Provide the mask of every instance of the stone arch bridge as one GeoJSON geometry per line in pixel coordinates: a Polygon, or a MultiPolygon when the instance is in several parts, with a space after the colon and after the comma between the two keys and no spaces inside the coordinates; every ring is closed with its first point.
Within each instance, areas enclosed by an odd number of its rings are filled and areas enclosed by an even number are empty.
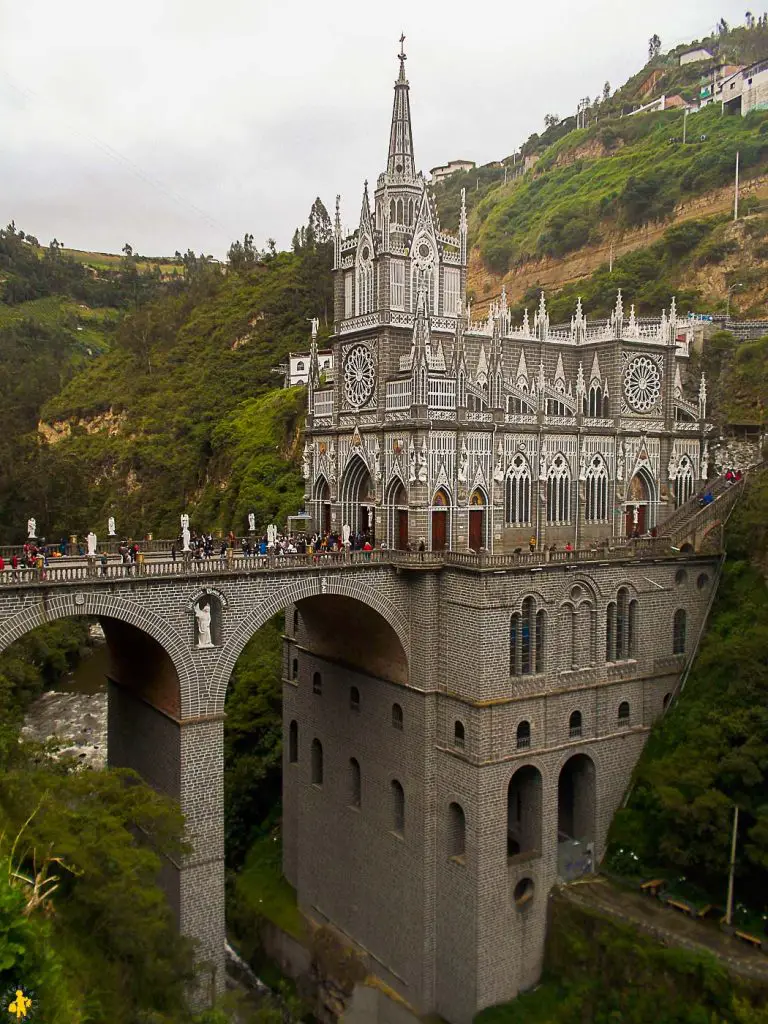
{"type": "Polygon", "coordinates": [[[613,550],[498,555],[378,551],[279,558],[259,556],[172,562],[164,555],[147,553],[141,566],[102,565],[94,560],[0,573],[0,650],[38,625],[68,616],[95,616],[102,622],[110,649],[108,761],[135,769],[152,785],[180,801],[193,849],[185,862],[164,868],[164,884],[182,932],[198,940],[200,959],[214,974],[214,987],[223,986],[224,935],[223,724],[227,683],[243,647],[267,620],[285,609],[283,666],[284,750],[284,871],[308,917],[337,926],[368,960],[369,968],[417,1008],[463,1024],[482,1006],[510,998],[537,979],[543,955],[546,894],[558,877],[589,868],[601,855],[607,829],[654,718],[661,713],[696,645],[715,588],[719,560],[714,554],[673,552],[651,542],[613,550]]]}

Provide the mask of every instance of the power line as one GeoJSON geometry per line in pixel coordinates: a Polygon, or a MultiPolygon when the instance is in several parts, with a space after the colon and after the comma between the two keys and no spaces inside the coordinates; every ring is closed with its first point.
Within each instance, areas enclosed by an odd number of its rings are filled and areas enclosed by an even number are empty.
{"type": "MultiPolygon", "coordinates": [[[[123,165],[137,177],[180,206],[185,207],[212,227],[226,234],[231,233],[212,216],[163,182],[149,174],[123,153],[90,132],[80,128],[65,120],[59,120],[68,130],[90,142],[110,158],[123,165]]],[[[14,91],[27,98],[45,103],[44,97],[29,87],[17,84],[5,70],[0,67],[0,74],[14,91]]]]}

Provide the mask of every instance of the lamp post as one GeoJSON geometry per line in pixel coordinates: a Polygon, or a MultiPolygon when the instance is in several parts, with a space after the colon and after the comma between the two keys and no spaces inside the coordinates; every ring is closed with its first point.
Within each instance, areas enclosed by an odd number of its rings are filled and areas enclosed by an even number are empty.
{"type": "Polygon", "coordinates": [[[726,318],[729,319],[730,317],[730,305],[731,295],[734,290],[743,287],[743,283],[736,283],[729,286],[727,290],[726,318]]]}

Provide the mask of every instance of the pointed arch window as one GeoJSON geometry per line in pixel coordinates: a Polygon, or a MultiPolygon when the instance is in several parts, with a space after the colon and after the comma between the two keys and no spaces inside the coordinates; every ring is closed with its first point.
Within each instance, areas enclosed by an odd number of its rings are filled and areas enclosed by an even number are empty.
{"type": "Polygon", "coordinates": [[[370,247],[366,244],[362,249],[360,256],[358,257],[356,297],[356,315],[362,315],[372,311],[374,302],[373,287],[374,278],[373,273],[373,265],[370,259],[370,247]]]}
{"type": "Polygon", "coordinates": [[[505,521],[508,525],[523,526],[531,525],[531,473],[529,465],[524,456],[518,454],[513,458],[511,467],[507,475],[505,497],[505,521]]]}
{"type": "Polygon", "coordinates": [[[630,638],[629,591],[623,587],[618,590],[616,606],[616,661],[627,660],[629,656],[630,638]]]}
{"type": "Polygon", "coordinates": [[[349,761],[349,777],[348,781],[349,787],[349,803],[352,808],[357,809],[361,809],[361,772],[360,765],[357,759],[353,757],[349,761]]]}
{"type": "Polygon", "coordinates": [[[397,780],[392,780],[391,785],[393,826],[393,831],[400,836],[404,835],[405,819],[405,796],[402,784],[397,780]]]}
{"type": "Polygon", "coordinates": [[[390,304],[393,309],[398,310],[405,310],[405,263],[400,260],[392,260],[390,264],[390,304]]]}
{"type": "Polygon", "coordinates": [[[599,454],[591,459],[586,475],[586,495],[585,522],[609,522],[608,484],[608,473],[604,460],[599,454]]]}
{"type": "Polygon", "coordinates": [[[603,389],[599,383],[595,382],[590,384],[588,396],[588,417],[601,417],[603,412],[603,389]]]}
{"type": "Polygon", "coordinates": [[[694,489],[694,476],[693,467],[688,456],[683,456],[679,463],[675,480],[675,500],[677,508],[692,497],[694,489]]]}
{"type": "Polygon", "coordinates": [[[673,619],[673,654],[681,654],[685,653],[686,647],[686,611],[683,609],[678,609],[675,613],[673,619]]]}
{"type": "Polygon", "coordinates": [[[566,458],[559,452],[552,461],[547,474],[547,523],[554,525],[567,525],[570,521],[570,502],[571,480],[569,467],[566,458]]]}

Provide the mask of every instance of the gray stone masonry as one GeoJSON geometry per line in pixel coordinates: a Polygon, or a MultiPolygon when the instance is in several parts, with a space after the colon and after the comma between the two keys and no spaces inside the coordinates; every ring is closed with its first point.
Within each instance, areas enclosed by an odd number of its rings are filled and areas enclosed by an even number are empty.
{"type": "Polygon", "coordinates": [[[692,651],[711,597],[717,569],[715,556],[693,555],[624,560],[515,563],[386,561],[234,571],[2,585],[0,589],[0,650],[41,623],[79,614],[100,618],[110,646],[109,763],[134,767],[149,783],[181,802],[193,851],[182,865],[166,865],[163,879],[182,932],[198,940],[203,994],[223,986],[224,958],[223,716],[228,679],[245,644],[272,615],[286,610],[283,670],[284,750],[284,871],[308,917],[334,925],[367,959],[370,969],[421,1012],[436,1012],[454,1024],[467,1024],[480,1007],[508,999],[536,982],[541,969],[547,892],[559,877],[589,870],[602,856],[607,829],[650,729],[692,651]],[[193,606],[202,593],[215,603],[216,645],[197,648],[193,606]]]}

